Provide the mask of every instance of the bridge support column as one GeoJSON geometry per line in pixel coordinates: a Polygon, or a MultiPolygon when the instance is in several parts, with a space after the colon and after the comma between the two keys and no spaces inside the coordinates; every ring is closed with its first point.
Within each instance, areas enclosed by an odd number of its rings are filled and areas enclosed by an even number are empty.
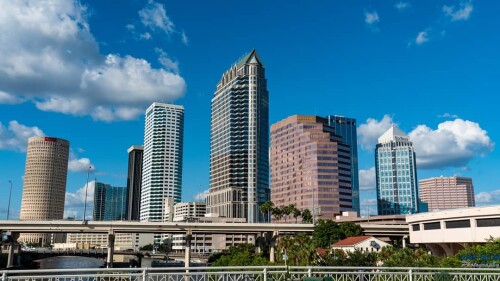
{"type": "Polygon", "coordinates": [[[279,231],[275,230],[273,233],[272,237],[271,235],[270,250],[270,261],[271,263],[275,263],[276,261],[275,254],[276,256],[276,243],[279,236],[279,231]]]}
{"type": "MultiPolygon", "coordinates": [[[[7,238],[10,242],[8,255],[7,264],[6,268],[10,268],[14,267],[14,258],[15,252],[14,254],[15,247],[15,243],[20,234],[13,232],[8,231],[10,232],[5,233],[7,234],[7,238]]],[[[18,252],[18,255],[20,255],[20,252],[18,252]]]]}
{"type": "Polygon", "coordinates": [[[189,267],[190,266],[191,248],[192,233],[189,229],[186,233],[185,239],[186,243],[185,250],[185,259],[184,264],[185,262],[185,267],[189,267]]]}
{"type": "Polygon", "coordinates": [[[255,243],[254,244],[255,248],[255,252],[259,254],[262,252],[261,249],[262,242],[263,238],[262,233],[257,233],[259,234],[255,234],[255,240],[254,238],[255,243]]]}
{"type": "Polygon", "coordinates": [[[107,268],[112,268],[113,266],[113,260],[114,248],[115,234],[113,233],[108,233],[108,240],[107,259],[107,268]]]}

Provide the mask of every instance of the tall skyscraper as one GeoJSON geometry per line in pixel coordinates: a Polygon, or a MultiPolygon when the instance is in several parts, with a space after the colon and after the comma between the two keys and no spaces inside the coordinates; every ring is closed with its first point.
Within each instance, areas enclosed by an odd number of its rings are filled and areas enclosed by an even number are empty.
{"type": "Polygon", "coordinates": [[[212,99],[211,113],[210,185],[207,200],[207,213],[216,213],[223,217],[236,218],[246,218],[248,222],[255,222],[262,221],[264,217],[259,210],[259,205],[268,200],[269,196],[269,101],[264,67],[256,51],[254,50],[245,56],[223,74],[212,99]]]}
{"type": "Polygon", "coordinates": [[[352,210],[360,214],[359,189],[359,176],[358,163],[357,142],[357,138],[356,119],[340,116],[335,115],[331,115],[327,117],[328,119],[328,124],[334,128],[336,134],[342,137],[342,142],[350,146],[351,170],[352,198],[352,210]]]}
{"type": "MultiPolygon", "coordinates": [[[[20,215],[20,220],[32,221],[49,220],[58,220],[63,219],[69,153],[69,143],[67,140],[51,137],[38,137],[29,138],[28,143],[21,208],[20,215]]],[[[50,242],[50,234],[35,234],[22,234],[19,239],[21,241],[38,243],[42,244],[50,242]]]]}
{"type": "Polygon", "coordinates": [[[320,219],[333,219],[344,211],[352,211],[352,203],[350,150],[349,145],[343,143],[341,136],[335,134],[335,129],[328,125],[328,120],[323,117],[295,115],[271,125],[271,147],[270,152],[271,174],[271,201],[278,207],[293,204],[300,210],[308,209],[320,219]]]}
{"type": "Polygon", "coordinates": [[[406,214],[419,212],[419,203],[416,167],[416,160],[413,145],[406,134],[395,126],[393,126],[383,134],[378,140],[375,153],[376,169],[377,196],[378,214],[381,215],[406,214]]]}
{"type": "Polygon", "coordinates": [[[125,187],[115,187],[105,183],[96,182],[94,192],[93,221],[106,221],[121,220],[125,219],[126,211],[126,205],[127,195],[125,187]]]}
{"type": "Polygon", "coordinates": [[[184,124],[184,107],[176,105],[155,102],[147,109],[145,120],[144,149],[140,211],[140,221],[162,221],[164,206],[165,197],[173,197],[175,202],[181,202],[182,180],[183,146],[184,124]]]}
{"type": "Polygon", "coordinates": [[[440,210],[458,208],[475,207],[474,188],[471,178],[454,176],[452,177],[436,177],[419,180],[420,200],[427,203],[429,211],[433,211],[440,210]]]}
{"type": "Polygon", "coordinates": [[[144,150],[143,146],[131,146],[128,150],[129,159],[128,162],[127,190],[126,211],[126,220],[134,221],[138,221],[140,217],[140,204],[141,196],[142,174],[143,154],[144,150]]]}

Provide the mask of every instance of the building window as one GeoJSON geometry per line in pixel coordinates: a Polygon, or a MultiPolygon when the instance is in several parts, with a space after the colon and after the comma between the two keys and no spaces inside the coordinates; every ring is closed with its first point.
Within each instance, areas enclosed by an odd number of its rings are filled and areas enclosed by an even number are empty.
{"type": "Polygon", "coordinates": [[[412,226],[412,230],[415,231],[420,231],[420,224],[413,224],[412,226]]]}
{"type": "Polygon", "coordinates": [[[493,227],[500,226],[500,218],[490,218],[486,219],[477,219],[476,224],[477,222],[477,227],[493,227]]]}
{"type": "Polygon", "coordinates": [[[459,220],[455,221],[447,221],[445,222],[446,226],[447,229],[460,228],[470,228],[470,220],[459,220]]]}
{"type": "Polygon", "coordinates": [[[430,223],[424,223],[424,230],[433,230],[440,229],[440,222],[434,222],[430,223]]]}

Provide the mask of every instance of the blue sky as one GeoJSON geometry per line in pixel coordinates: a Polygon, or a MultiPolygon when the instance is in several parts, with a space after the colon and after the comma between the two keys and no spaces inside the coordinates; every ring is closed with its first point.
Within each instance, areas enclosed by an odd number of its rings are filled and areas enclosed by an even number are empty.
{"type": "Polygon", "coordinates": [[[374,196],[374,145],[377,137],[393,124],[397,124],[415,142],[419,178],[459,175],[473,177],[478,204],[496,204],[500,202],[500,188],[496,173],[500,167],[500,156],[495,146],[500,134],[497,118],[500,67],[498,5],[495,1],[264,1],[120,1],[120,6],[111,1],[40,1],[16,2],[0,0],[0,142],[0,217],[6,215],[9,181],[13,181],[11,214],[16,218],[20,209],[27,137],[41,134],[69,139],[71,146],[66,202],[66,215],[82,216],[84,188],[88,164],[94,166],[91,177],[118,186],[126,186],[127,147],[143,143],[144,111],[152,101],[171,102],[185,106],[185,126],[183,200],[192,201],[208,188],[209,174],[210,101],[221,74],[246,53],[256,48],[266,68],[270,98],[270,122],[274,123],[293,114],[342,115],[357,118],[363,213],[375,213],[374,196]]]}

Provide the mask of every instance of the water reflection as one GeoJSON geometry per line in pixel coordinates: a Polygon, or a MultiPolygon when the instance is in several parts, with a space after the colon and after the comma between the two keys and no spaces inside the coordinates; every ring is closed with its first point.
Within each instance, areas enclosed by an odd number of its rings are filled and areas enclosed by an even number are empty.
{"type": "Polygon", "coordinates": [[[56,256],[58,257],[53,257],[37,260],[38,268],[43,269],[68,269],[89,268],[98,268],[104,265],[104,260],[96,259],[96,258],[73,256],[56,256]]]}

